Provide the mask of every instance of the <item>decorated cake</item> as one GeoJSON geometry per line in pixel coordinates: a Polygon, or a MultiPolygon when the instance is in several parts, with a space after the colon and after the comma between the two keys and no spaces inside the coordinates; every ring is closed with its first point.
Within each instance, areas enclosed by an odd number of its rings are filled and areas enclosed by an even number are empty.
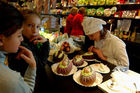
{"type": "Polygon", "coordinates": [[[76,55],[72,60],[72,61],[75,66],[79,66],[83,65],[84,61],[84,58],[83,60],[82,55],[76,55]]]}
{"type": "Polygon", "coordinates": [[[66,52],[70,52],[70,44],[69,43],[65,41],[66,42],[63,42],[60,49],[66,52]]]}
{"type": "Polygon", "coordinates": [[[59,50],[57,51],[53,54],[53,61],[56,63],[62,61],[65,55],[63,51],[59,50]]]}
{"type": "Polygon", "coordinates": [[[56,69],[58,74],[62,74],[66,75],[69,74],[72,69],[72,65],[73,65],[71,61],[68,61],[70,60],[66,57],[63,61],[59,62],[58,67],[57,65],[57,69],[56,69]]]}
{"type": "Polygon", "coordinates": [[[83,58],[86,59],[93,59],[94,57],[93,52],[87,52],[83,54],[83,58]]]}
{"type": "Polygon", "coordinates": [[[96,74],[94,70],[89,66],[88,66],[84,68],[83,68],[80,75],[80,81],[83,85],[88,86],[92,85],[95,81],[96,79],[96,74]]]}

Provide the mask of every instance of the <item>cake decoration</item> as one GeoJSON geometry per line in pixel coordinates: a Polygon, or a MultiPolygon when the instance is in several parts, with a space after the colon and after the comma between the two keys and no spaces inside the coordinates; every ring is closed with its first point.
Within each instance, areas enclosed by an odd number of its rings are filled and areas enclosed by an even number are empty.
{"type": "Polygon", "coordinates": [[[68,61],[70,60],[66,57],[63,61],[59,62],[58,67],[57,65],[57,69],[56,69],[58,74],[62,74],[66,75],[69,74],[72,69],[72,65],[73,65],[71,61],[68,61]]]}
{"type": "Polygon", "coordinates": [[[73,64],[77,66],[80,66],[84,64],[84,58],[83,60],[82,55],[76,55],[72,60],[73,64]]]}
{"type": "Polygon", "coordinates": [[[80,82],[84,85],[89,86],[93,84],[95,82],[96,78],[96,74],[94,70],[89,66],[88,66],[84,68],[83,68],[80,75],[80,82]]]}

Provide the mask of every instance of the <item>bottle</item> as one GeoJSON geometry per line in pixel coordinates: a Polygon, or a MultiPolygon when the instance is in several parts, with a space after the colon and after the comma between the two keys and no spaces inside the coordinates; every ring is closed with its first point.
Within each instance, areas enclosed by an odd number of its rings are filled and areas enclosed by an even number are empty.
{"type": "Polygon", "coordinates": [[[135,26],[134,31],[131,36],[130,41],[133,42],[135,41],[136,35],[136,28],[135,26]]]}
{"type": "Polygon", "coordinates": [[[123,31],[121,31],[119,35],[119,38],[122,39],[123,37],[123,31]]]}

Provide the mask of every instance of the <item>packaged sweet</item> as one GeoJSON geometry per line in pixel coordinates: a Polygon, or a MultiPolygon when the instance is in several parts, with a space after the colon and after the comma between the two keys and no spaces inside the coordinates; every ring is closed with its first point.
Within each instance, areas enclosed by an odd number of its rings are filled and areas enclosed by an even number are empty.
{"type": "Polygon", "coordinates": [[[105,5],[105,0],[98,0],[98,5],[105,5]]]}
{"type": "Polygon", "coordinates": [[[117,11],[119,12],[115,12],[114,17],[122,17],[122,11],[117,11]]]}
{"type": "Polygon", "coordinates": [[[106,5],[113,5],[114,4],[114,0],[106,0],[106,5]]]}
{"type": "Polygon", "coordinates": [[[94,8],[92,9],[87,9],[88,16],[89,15],[94,16],[96,13],[96,9],[94,8]]]}
{"type": "Polygon", "coordinates": [[[104,10],[104,16],[105,16],[109,17],[111,14],[111,9],[108,8],[104,10]]]}
{"type": "Polygon", "coordinates": [[[112,15],[115,14],[116,10],[117,12],[117,7],[112,7],[111,9],[111,13],[112,15]]]}
{"type": "Polygon", "coordinates": [[[105,8],[101,7],[97,9],[96,14],[98,16],[102,16],[104,13],[104,9],[105,8]]]}
{"type": "Polygon", "coordinates": [[[58,45],[60,48],[60,49],[64,51],[64,52],[70,54],[68,53],[73,53],[74,51],[78,51],[82,49],[76,46],[75,47],[75,43],[72,38],[68,38],[70,39],[62,40],[62,41],[58,43],[58,45]]]}

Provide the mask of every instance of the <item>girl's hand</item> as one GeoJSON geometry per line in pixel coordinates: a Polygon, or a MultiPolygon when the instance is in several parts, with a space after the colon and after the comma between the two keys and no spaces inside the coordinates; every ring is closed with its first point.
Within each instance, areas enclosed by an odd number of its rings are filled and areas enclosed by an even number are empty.
{"type": "Polygon", "coordinates": [[[39,43],[43,43],[47,41],[48,40],[40,35],[38,35],[34,37],[29,41],[32,42],[35,44],[39,43]]]}
{"type": "Polygon", "coordinates": [[[28,63],[30,67],[35,68],[36,68],[36,62],[32,53],[30,50],[22,46],[19,46],[20,50],[20,52],[18,54],[18,58],[21,58],[25,60],[26,62],[27,63],[28,63]]]}
{"type": "Polygon", "coordinates": [[[108,59],[103,55],[103,54],[101,50],[96,48],[93,46],[92,45],[89,49],[89,51],[93,52],[97,54],[99,58],[105,61],[108,59]]]}
{"type": "Polygon", "coordinates": [[[94,47],[95,46],[90,46],[88,49],[89,52],[94,52],[92,50],[94,47]]]}

